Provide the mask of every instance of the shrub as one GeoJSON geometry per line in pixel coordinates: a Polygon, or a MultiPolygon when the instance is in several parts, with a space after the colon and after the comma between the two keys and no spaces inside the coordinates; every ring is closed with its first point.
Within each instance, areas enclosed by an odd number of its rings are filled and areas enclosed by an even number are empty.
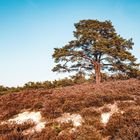
{"type": "Polygon", "coordinates": [[[126,140],[130,139],[139,140],[140,138],[140,110],[138,109],[130,109],[126,111],[123,115],[118,113],[114,114],[109,121],[106,128],[106,135],[110,135],[112,139],[121,139],[126,140]]]}
{"type": "Polygon", "coordinates": [[[75,133],[76,140],[102,140],[102,137],[100,133],[92,126],[83,126],[78,129],[76,135],[75,133]]]}

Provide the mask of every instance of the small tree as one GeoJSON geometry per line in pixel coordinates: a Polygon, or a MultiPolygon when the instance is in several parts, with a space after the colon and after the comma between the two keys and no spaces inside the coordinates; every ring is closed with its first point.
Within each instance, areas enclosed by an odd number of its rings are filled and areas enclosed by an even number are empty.
{"type": "Polygon", "coordinates": [[[132,49],[133,44],[132,39],[126,40],[116,33],[115,29],[110,21],[101,22],[97,20],[82,20],[75,24],[76,31],[74,31],[74,36],[76,39],[71,41],[66,45],[61,48],[55,48],[54,50],[53,59],[54,57],[55,61],[57,64],[53,69],[53,71],[64,72],[79,71],[90,72],[95,72],[96,79],[96,83],[99,84],[101,80],[101,70],[105,69],[111,72],[119,72],[126,73],[137,66],[136,61],[135,63],[136,59],[131,53],[129,50],[133,50],[132,49]]]}
{"type": "Polygon", "coordinates": [[[73,80],[73,82],[77,84],[86,82],[87,81],[85,77],[85,74],[80,71],[80,73],[79,71],[76,75],[72,76],[71,75],[71,79],[73,80]]]}

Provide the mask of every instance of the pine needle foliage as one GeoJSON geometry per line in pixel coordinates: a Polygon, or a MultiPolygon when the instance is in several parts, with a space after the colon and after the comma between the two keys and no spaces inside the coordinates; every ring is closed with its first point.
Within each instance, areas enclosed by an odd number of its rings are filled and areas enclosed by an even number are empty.
{"type": "Polygon", "coordinates": [[[101,80],[101,71],[105,70],[111,73],[112,72],[120,72],[126,74],[131,74],[132,71],[137,68],[139,64],[136,63],[136,59],[134,55],[131,54],[132,47],[134,44],[131,39],[125,39],[118,34],[117,34],[115,29],[111,22],[112,21],[103,21],[103,22],[96,20],[82,20],[80,21],[74,25],[76,29],[74,33],[75,40],[70,41],[69,43],[64,46],[60,48],[54,48],[54,52],[52,56],[53,56],[56,65],[53,69],[53,71],[62,72],[68,72],[77,71],[75,72],[83,71],[86,73],[95,73],[96,77],[96,83],[99,84],[101,80]]]}

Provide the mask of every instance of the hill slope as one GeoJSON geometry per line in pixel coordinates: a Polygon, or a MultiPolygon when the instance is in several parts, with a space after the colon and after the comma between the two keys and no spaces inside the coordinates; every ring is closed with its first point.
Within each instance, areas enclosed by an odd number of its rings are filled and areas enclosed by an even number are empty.
{"type": "Polygon", "coordinates": [[[122,81],[108,82],[102,83],[99,88],[92,84],[84,84],[60,88],[48,90],[28,90],[17,93],[9,94],[0,96],[0,140],[24,140],[28,139],[33,140],[94,140],[112,140],[121,139],[126,140],[130,139],[135,140],[140,140],[140,80],[130,79],[131,80],[122,81]]]}

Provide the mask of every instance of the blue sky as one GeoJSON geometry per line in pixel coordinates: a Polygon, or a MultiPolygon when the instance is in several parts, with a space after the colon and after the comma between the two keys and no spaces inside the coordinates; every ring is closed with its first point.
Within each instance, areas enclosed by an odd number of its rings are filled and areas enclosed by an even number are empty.
{"type": "Polygon", "coordinates": [[[83,19],[97,19],[102,21],[107,20],[111,20],[117,31],[123,37],[128,39],[132,37],[135,44],[134,47],[133,54],[138,58],[138,62],[140,62],[140,54],[139,56],[140,48],[140,41],[139,37],[140,33],[140,9],[139,11],[140,4],[140,0],[0,0],[0,85],[11,86],[23,85],[25,83],[29,81],[41,81],[57,79],[67,75],[57,74],[52,72],[51,69],[53,68],[54,64],[53,60],[51,56],[53,52],[53,47],[61,47],[73,38],[73,33],[74,28],[73,24],[83,19]]]}

